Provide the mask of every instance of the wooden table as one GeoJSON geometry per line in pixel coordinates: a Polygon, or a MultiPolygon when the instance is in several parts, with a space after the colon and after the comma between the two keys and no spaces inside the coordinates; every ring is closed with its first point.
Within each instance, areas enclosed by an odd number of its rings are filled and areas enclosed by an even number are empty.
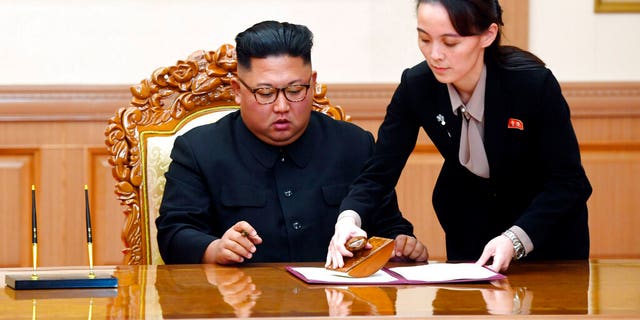
{"type": "MultiPolygon", "coordinates": [[[[274,318],[333,317],[361,316],[368,318],[400,317],[406,319],[418,319],[449,314],[453,318],[483,318],[490,314],[501,314],[513,317],[563,318],[567,319],[596,317],[607,318],[640,318],[640,260],[592,260],[542,263],[514,263],[506,275],[508,279],[495,283],[397,286],[339,286],[307,285],[285,271],[282,264],[260,264],[238,267],[226,267],[210,265],[134,266],[99,267],[99,272],[113,272],[119,279],[119,289],[105,290],[64,290],[18,291],[5,287],[0,296],[0,319],[30,319],[35,314],[37,319],[60,318],[125,319],[132,318],[225,318],[248,317],[274,318]]],[[[4,287],[4,275],[11,272],[31,272],[27,269],[0,269],[0,284],[4,287]]],[[[49,269],[41,272],[60,272],[64,269],[49,269]]],[[[319,266],[321,264],[295,264],[319,266]]]]}

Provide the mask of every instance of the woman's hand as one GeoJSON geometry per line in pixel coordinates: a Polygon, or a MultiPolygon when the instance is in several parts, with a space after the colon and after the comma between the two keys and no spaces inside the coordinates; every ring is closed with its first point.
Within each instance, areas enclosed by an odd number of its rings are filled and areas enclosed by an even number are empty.
{"type": "Polygon", "coordinates": [[[506,271],[508,268],[511,261],[515,254],[515,250],[512,241],[507,237],[503,235],[500,235],[489,241],[485,247],[481,256],[476,263],[477,265],[485,266],[489,259],[493,257],[493,263],[487,266],[495,272],[506,271]]]}
{"type": "MultiPolygon", "coordinates": [[[[367,236],[366,232],[357,226],[353,217],[345,217],[337,220],[335,227],[335,232],[329,244],[325,267],[329,267],[335,269],[344,266],[344,261],[343,256],[352,257],[354,254],[345,248],[345,243],[351,238],[357,236],[367,236]]],[[[366,248],[371,248],[371,244],[367,244],[366,248]]]]}

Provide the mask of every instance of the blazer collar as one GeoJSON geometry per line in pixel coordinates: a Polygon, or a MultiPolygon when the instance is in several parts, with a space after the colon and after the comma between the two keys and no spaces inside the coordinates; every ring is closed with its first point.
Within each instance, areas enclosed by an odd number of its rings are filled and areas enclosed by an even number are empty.
{"type": "Polygon", "coordinates": [[[508,100],[504,98],[510,94],[503,86],[502,81],[502,73],[500,68],[496,67],[490,68],[488,65],[485,98],[485,124],[484,139],[485,149],[490,167],[491,177],[496,177],[500,174],[499,170],[502,166],[503,159],[502,155],[503,149],[506,145],[507,133],[507,127],[509,115],[509,111],[508,100]]]}

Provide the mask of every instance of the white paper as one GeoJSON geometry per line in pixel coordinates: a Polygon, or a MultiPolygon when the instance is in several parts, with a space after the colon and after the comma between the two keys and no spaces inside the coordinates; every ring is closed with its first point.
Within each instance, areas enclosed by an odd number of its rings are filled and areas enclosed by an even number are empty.
{"type": "Polygon", "coordinates": [[[308,279],[314,281],[321,281],[331,283],[379,283],[396,281],[397,279],[382,270],[380,270],[373,274],[367,277],[362,277],[358,278],[352,277],[345,273],[326,269],[327,268],[315,267],[292,267],[291,269],[298,272],[308,279]]]}
{"type": "Polygon", "coordinates": [[[458,280],[471,280],[475,279],[482,280],[495,276],[495,272],[473,263],[433,263],[435,264],[430,264],[415,266],[390,268],[390,270],[399,274],[408,280],[417,281],[434,282],[438,282],[458,280]]]}

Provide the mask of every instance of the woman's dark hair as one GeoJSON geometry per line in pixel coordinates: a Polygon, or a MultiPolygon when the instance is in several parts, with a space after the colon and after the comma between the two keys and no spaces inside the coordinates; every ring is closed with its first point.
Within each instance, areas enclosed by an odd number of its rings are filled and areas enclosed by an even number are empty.
{"type": "Polygon", "coordinates": [[[496,38],[492,44],[485,49],[484,57],[486,63],[495,63],[506,69],[518,70],[525,69],[544,67],[545,63],[535,55],[529,52],[513,46],[506,46],[500,45],[502,33],[503,20],[502,19],[502,8],[497,0],[417,0],[416,10],[421,4],[432,3],[440,3],[448,13],[451,22],[456,32],[462,36],[478,35],[485,31],[494,22],[498,27],[498,32],[496,38]]]}
{"type": "Polygon", "coordinates": [[[313,34],[306,26],[293,24],[285,22],[269,21],[264,21],[254,25],[236,36],[236,51],[238,64],[248,69],[251,69],[251,58],[265,58],[269,56],[288,55],[292,57],[300,57],[304,60],[305,64],[311,64],[311,49],[313,45],[313,34]]]}

